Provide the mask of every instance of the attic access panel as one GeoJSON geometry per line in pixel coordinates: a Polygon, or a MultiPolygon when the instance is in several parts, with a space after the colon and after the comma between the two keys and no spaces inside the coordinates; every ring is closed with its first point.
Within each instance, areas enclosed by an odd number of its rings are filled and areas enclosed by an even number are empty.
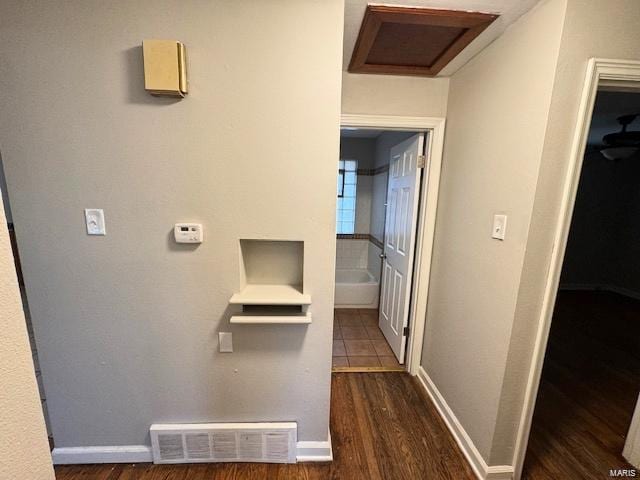
{"type": "Polygon", "coordinates": [[[368,5],[364,17],[348,70],[353,73],[365,73],[428,76],[434,76],[439,72],[500,15],[474,12],[406,7],[374,5],[368,5]]]}

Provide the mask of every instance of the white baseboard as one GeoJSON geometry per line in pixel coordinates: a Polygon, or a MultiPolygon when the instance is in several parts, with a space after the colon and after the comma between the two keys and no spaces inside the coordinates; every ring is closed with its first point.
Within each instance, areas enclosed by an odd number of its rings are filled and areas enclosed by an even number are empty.
{"type": "MultiPolygon", "coordinates": [[[[153,461],[152,450],[150,446],[142,445],[126,445],[124,446],[101,446],[79,447],[67,447],[53,448],[52,457],[54,465],[77,464],[120,463],[147,463],[153,461]]],[[[296,455],[298,462],[329,462],[333,460],[331,437],[330,433],[327,441],[299,441],[296,446],[297,450],[296,455]]]]}
{"type": "Polygon", "coordinates": [[[605,291],[618,294],[639,300],[640,300],[640,292],[639,292],[622,287],[606,284],[559,284],[559,290],[572,291],[605,291]]]}
{"type": "Polygon", "coordinates": [[[152,450],[150,446],[142,445],[127,445],[123,446],[101,446],[79,447],[55,447],[52,452],[52,457],[54,465],[75,464],[114,463],[141,463],[152,462],[152,450]]]}
{"type": "Polygon", "coordinates": [[[333,461],[332,445],[330,432],[328,432],[328,439],[325,441],[297,441],[297,462],[329,462],[333,461]]]}
{"type": "Polygon", "coordinates": [[[481,480],[511,480],[514,474],[514,470],[512,466],[508,465],[488,466],[484,459],[444,398],[426,372],[422,367],[419,367],[417,376],[420,382],[435,405],[437,410],[447,426],[475,474],[481,480]]]}

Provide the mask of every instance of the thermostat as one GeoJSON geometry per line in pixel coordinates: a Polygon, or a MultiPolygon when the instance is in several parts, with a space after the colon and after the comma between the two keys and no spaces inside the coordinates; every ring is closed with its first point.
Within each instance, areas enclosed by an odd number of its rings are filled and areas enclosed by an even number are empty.
{"type": "Polygon", "coordinates": [[[203,243],[203,228],[202,224],[190,223],[176,223],[174,229],[175,242],[180,243],[203,243]]]}

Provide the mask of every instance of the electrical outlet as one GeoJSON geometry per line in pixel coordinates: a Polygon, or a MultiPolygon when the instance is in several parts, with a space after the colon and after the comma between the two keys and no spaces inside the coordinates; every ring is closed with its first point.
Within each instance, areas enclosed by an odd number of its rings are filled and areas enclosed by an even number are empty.
{"type": "Polygon", "coordinates": [[[492,234],[493,239],[503,240],[505,239],[507,220],[507,216],[502,214],[496,214],[494,216],[492,234]]]}

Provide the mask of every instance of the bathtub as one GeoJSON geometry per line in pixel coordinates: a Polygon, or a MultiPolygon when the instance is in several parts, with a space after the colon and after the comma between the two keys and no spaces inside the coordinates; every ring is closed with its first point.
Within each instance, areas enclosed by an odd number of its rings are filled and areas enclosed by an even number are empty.
{"type": "Polygon", "coordinates": [[[379,283],[371,273],[365,269],[336,269],[335,304],[336,308],[377,308],[379,296],[379,283]]]}

